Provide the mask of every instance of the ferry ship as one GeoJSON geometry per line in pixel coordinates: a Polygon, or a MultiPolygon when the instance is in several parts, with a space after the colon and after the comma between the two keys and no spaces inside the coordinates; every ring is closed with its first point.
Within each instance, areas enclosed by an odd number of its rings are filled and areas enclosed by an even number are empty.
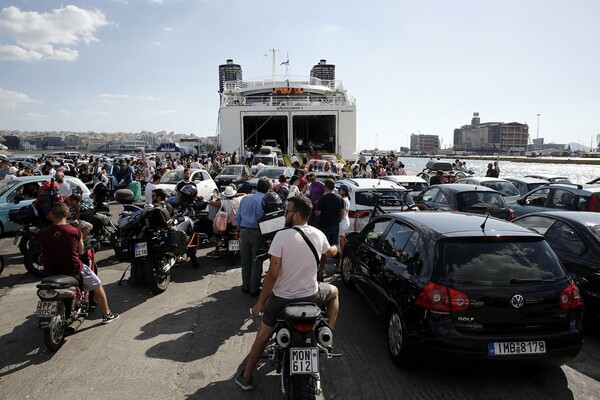
{"type": "Polygon", "coordinates": [[[352,158],[356,150],[356,101],[348,96],[341,81],[335,79],[335,65],[327,64],[326,60],[322,60],[311,69],[309,77],[283,75],[278,77],[275,73],[275,57],[273,57],[273,73],[271,77],[259,78],[247,81],[243,80],[241,65],[234,63],[232,59],[227,60],[225,64],[219,66],[219,86],[220,102],[218,130],[219,143],[221,150],[243,154],[247,148],[256,153],[263,145],[276,143],[283,154],[288,156],[305,153],[333,153],[345,159],[352,158]]]}

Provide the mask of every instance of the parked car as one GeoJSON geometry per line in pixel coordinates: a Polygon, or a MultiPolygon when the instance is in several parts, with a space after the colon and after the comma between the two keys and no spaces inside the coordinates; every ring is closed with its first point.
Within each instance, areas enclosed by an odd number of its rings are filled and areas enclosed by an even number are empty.
{"type": "Polygon", "coordinates": [[[600,177],[599,177],[597,178],[596,178],[589,182],[586,183],[588,184],[600,184],[600,177]]]}
{"type": "Polygon", "coordinates": [[[494,190],[498,192],[504,197],[507,202],[510,201],[515,200],[521,197],[520,193],[514,184],[505,179],[500,178],[486,177],[468,177],[460,179],[455,182],[457,184],[462,183],[466,184],[481,185],[489,188],[494,190]]]}
{"type": "Polygon", "coordinates": [[[586,314],[600,315],[600,213],[586,212],[551,211],[525,215],[514,220],[513,223],[531,230],[544,236],[550,246],[560,259],[563,265],[580,288],[583,296],[586,314]]]}
{"type": "Polygon", "coordinates": [[[215,183],[220,191],[224,190],[227,185],[233,182],[234,183],[240,181],[241,177],[244,172],[251,176],[250,168],[246,165],[242,164],[235,165],[229,165],[225,166],[221,172],[214,178],[215,183]]]}
{"type": "Polygon", "coordinates": [[[327,179],[331,178],[335,181],[339,180],[341,178],[339,174],[330,172],[316,171],[318,172],[310,172],[314,174],[317,179],[323,182],[327,179]]]}
{"type": "Polygon", "coordinates": [[[512,177],[507,177],[503,179],[505,179],[513,184],[517,188],[519,192],[521,197],[525,195],[531,191],[541,186],[548,184],[548,181],[542,179],[527,177],[518,178],[512,177]]]}
{"type": "Polygon", "coordinates": [[[455,171],[453,167],[451,162],[436,160],[438,161],[431,160],[426,163],[426,168],[422,170],[422,172],[418,173],[417,176],[422,178],[429,183],[431,177],[436,175],[438,170],[444,172],[441,178],[443,183],[454,183],[458,179],[464,178],[472,175],[472,171],[465,172],[459,171],[455,171]]]}
{"type": "Polygon", "coordinates": [[[398,184],[406,189],[410,191],[411,196],[415,199],[422,191],[429,187],[429,183],[422,178],[414,175],[388,175],[382,177],[382,179],[392,181],[398,184]]]}
{"type": "MultiPolygon", "coordinates": [[[[214,181],[208,172],[208,171],[201,169],[190,169],[191,175],[190,180],[196,184],[198,192],[198,196],[202,196],[204,199],[208,199],[214,196],[218,195],[218,189],[214,181]]],[[[176,184],[182,180],[183,180],[183,169],[169,170],[162,176],[157,188],[161,188],[165,190],[170,197],[174,195],[176,184]]]]}
{"type": "Polygon", "coordinates": [[[491,216],[502,219],[509,220],[513,219],[515,216],[514,212],[509,207],[501,194],[485,186],[465,184],[443,184],[432,186],[423,191],[414,202],[427,206],[429,209],[437,211],[455,211],[468,213],[483,214],[490,213],[491,216]]]}
{"type": "MultiPolygon", "coordinates": [[[[37,198],[40,187],[52,178],[48,176],[28,176],[26,177],[19,177],[9,180],[0,181],[0,234],[17,230],[22,226],[8,219],[9,210],[16,209],[30,205],[37,198]]],[[[91,192],[80,179],[65,175],[65,179],[77,185],[81,189],[82,199],[92,205],[90,197],[91,192]]]]}
{"type": "Polygon", "coordinates": [[[256,188],[258,180],[263,177],[266,177],[272,180],[274,185],[278,183],[278,179],[281,174],[285,175],[288,181],[294,174],[295,170],[291,167],[267,167],[262,170],[252,178],[249,181],[254,188],[256,188]]]}
{"type": "Polygon", "coordinates": [[[381,208],[386,212],[400,212],[412,209],[414,202],[407,189],[399,186],[395,182],[378,179],[362,178],[355,178],[353,179],[344,179],[336,181],[336,188],[339,188],[343,183],[349,188],[349,209],[348,213],[350,220],[350,227],[348,232],[359,231],[368,221],[376,203],[376,199],[384,196],[388,198],[394,198],[398,201],[388,203],[381,208]]]}
{"type": "Polygon", "coordinates": [[[560,365],[572,360],[581,349],[583,336],[581,327],[582,303],[578,287],[569,276],[543,236],[508,222],[477,215],[454,213],[406,212],[379,216],[359,232],[349,233],[342,257],[342,279],[346,285],[356,288],[376,314],[386,319],[388,348],[392,360],[402,368],[423,360],[438,362],[444,357],[450,366],[459,361],[481,361],[496,365],[508,362],[560,365]]]}
{"type": "Polygon", "coordinates": [[[557,175],[541,175],[532,174],[524,176],[526,177],[535,178],[545,180],[551,183],[572,183],[568,177],[557,175]]]}
{"type": "Polygon", "coordinates": [[[515,211],[516,216],[519,216],[534,212],[563,210],[572,211],[583,211],[600,212],[600,185],[555,184],[549,184],[533,190],[523,197],[517,200],[508,203],[509,207],[515,211]]]}

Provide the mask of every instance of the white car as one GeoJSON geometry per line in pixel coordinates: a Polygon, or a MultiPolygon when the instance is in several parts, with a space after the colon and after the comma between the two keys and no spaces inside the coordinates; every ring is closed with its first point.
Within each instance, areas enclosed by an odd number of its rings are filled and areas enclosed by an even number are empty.
{"type": "Polygon", "coordinates": [[[349,210],[350,226],[347,232],[359,231],[369,222],[370,214],[374,209],[377,196],[384,196],[389,200],[380,205],[382,209],[385,213],[408,211],[414,203],[410,195],[408,190],[389,180],[362,178],[355,178],[338,180],[335,184],[337,189],[343,184],[348,185],[350,202],[349,210]]]}
{"type": "MultiPolygon", "coordinates": [[[[190,169],[191,174],[190,179],[192,182],[196,184],[198,192],[198,196],[202,196],[206,200],[218,195],[218,189],[215,182],[207,171],[202,169],[190,169]]],[[[183,180],[183,169],[169,170],[163,175],[157,187],[165,190],[168,196],[172,196],[174,194],[177,183],[183,180]]]]}
{"type": "Polygon", "coordinates": [[[429,183],[422,178],[415,175],[389,175],[381,177],[384,180],[388,180],[394,182],[410,191],[411,197],[415,198],[424,190],[429,187],[429,183]]]}

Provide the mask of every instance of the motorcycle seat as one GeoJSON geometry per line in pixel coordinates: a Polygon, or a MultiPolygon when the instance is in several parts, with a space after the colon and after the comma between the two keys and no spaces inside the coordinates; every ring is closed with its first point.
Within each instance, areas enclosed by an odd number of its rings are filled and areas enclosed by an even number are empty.
{"type": "Polygon", "coordinates": [[[51,276],[44,278],[38,286],[48,285],[72,286],[80,286],[80,281],[76,277],[68,275],[54,275],[56,276],[51,276]]]}

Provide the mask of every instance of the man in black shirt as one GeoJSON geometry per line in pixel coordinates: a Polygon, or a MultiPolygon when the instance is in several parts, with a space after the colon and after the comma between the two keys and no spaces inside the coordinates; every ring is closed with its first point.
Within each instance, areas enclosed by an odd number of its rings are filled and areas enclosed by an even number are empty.
{"type": "MultiPolygon", "coordinates": [[[[314,214],[320,218],[319,228],[325,235],[331,245],[339,245],[339,224],[344,216],[344,202],[341,196],[335,193],[335,183],[333,179],[328,178],[324,183],[325,185],[325,192],[318,202],[314,214]]],[[[319,275],[321,279],[324,271],[325,258],[321,258],[319,275]]]]}
{"type": "Polygon", "coordinates": [[[443,183],[442,181],[443,171],[439,170],[436,173],[436,175],[431,177],[430,180],[430,185],[442,184],[443,183]]]}

